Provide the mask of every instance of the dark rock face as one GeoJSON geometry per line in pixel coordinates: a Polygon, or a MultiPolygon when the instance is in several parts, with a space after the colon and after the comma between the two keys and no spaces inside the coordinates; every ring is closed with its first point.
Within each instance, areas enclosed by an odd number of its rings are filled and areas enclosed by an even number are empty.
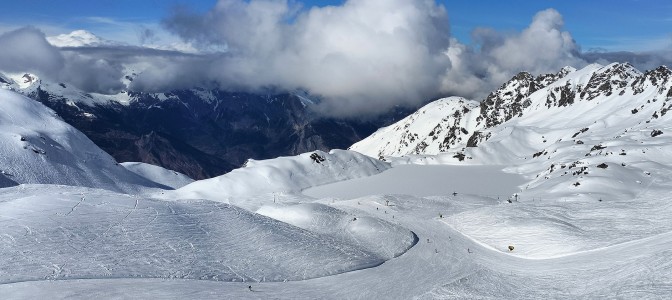
{"type": "Polygon", "coordinates": [[[529,106],[530,102],[526,101],[528,96],[543,87],[534,79],[530,73],[522,72],[515,76],[497,90],[489,94],[486,99],[481,102],[481,116],[476,120],[485,122],[485,128],[490,128],[495,126],[521,115],[523,109],[529,106]]]}
{"type": "Polygon", "coordinates": [[[546,104],[547,108],[560,106],[564,107],[568,106],[574,103],[574,100],[576,96],[576,93],[569,82],[563,86],[559,87],[555,87],[550,90],[547,97],[546,104]]]}
{"type": "MultiPolygon", "coordinates": [[[[531,101],[527,98],[533,93],[544,88],[562,78],[571,72],[571,68],[564,68],[556,74],[546,74],[538,76],[535,78],[528,72],[520,72],[497,90],[489,94],[481,103],[481,116],[476,120],[484,123],[484,128],[491,128],[507,121],[513,118],[522,116],[522,111],[531,105],[531,101]]],[[[575,94],[570,85],[560,88],[556,88],[549,94],[547,102],[548,104],[564,106],[572,104],[575,94]]]]}
{"type": "Polygon", "coordinates": [[[466,147],[476,147],[481,143],[487,140],[491,135],[490,131],[486,134],[483,134],[483,133],[479,131],[475,131],[468,141],[466,147]]]}
{"type": "MultiPolygon", "coordinates": [[[[646,71],[643,76],[641,76],[634,81],[631,85],[635,95],[643,92],[647,83],[659,87],[658,94],[663,94],[665,85],[672,79],[672,72],[667,66],[661,66],[655,69],[646,71]]],[[[670,89],[667,96],[670,97],[672,89],[670,89]]]]}
{"type": "Polygon", "coordinates": [[[139,161],[158,165],[181,172],[195,179],[202,179],[220,175],[240,166],[249,158],[263,159],[296,154],[317,150],[327,151],[334,148],[345,148],[367,136],[380,127],[389,124],[409,113],[401,109],[373,120],[343,120],[320,118],[311,112],[306,102],[292,94],[273,94],[265,95],[217,91],[213,91],[209,100],[201,96],[197,90],[176,91],[164,94],[168,99],[158,99],[155,94],[129,93],[133,100],[128,106],[114,102],[93,106],[67,104],[69,99],[40,90],[29,96],[53,109],[66,121],[87,135],[92,141],[119,161],[139,161]]]}
{"type": "MultiPolygon", "coordinates": [[[[446,124],[450,126],[446,130],[445,134],[444,139],[439,146],[440,151],[446,151],[456,144],[461,142],[466,139],[469,133],[466,129],[460,126],[462,119],[466,116],[464,115],[470,111],[466,106],[461,110],[457,110],[453,113],[452,118],[453,116],[452,123],[447,121],[450,119],[444,119],[446,124]]],[[[440,125],[437,125],[436,131],[440,133],[440,125]]],[[[416,153],[420,154],[423,151],[417,151],[416,153]]]]}
{"type": "Polygon", "coordinates": [[[623,63],[621,64],[616,64],[609,68],[601,72],[597,72],[593,74],[588,83],[582,90],[580,93],[580,98],[587,100],[591,100],[601,95],[609,96],[613,93],[624,89],[632,79],[638,77],[640,73],[631,65],[627,63],[623,63]]]}

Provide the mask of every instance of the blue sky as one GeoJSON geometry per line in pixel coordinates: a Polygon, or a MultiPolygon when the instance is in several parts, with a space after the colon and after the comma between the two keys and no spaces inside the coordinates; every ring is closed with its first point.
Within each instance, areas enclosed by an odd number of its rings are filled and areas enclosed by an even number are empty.
{"type": "MultiPolygon", "coordinates": [[[[569,31],[584,51],[597,48],[613,51],[625,50],[630,51],[658,50],[668,48],[672,45],[672,0],[623,0],[615,1],[603,0],[581,1],[545,0],[481,1],[457,1],[439,0],[447,9],[450,20],[452,35],[464,43],[469,44],[471,31],[477,27],[490,27],[503,32],[516,32],[526,27],[535,13],[548,8],[555,8],[563,15],[565,22],[565,29],[569,31]]],[[[62,1],[43,0],[28,0],[24,1],[3,1],[3,7],[0,11],[0,30],[19,26],[32,25],[39,27],[48,34],[54,34],[76,29],[86,29],[109,39],[120,39],[130,43],[137,43],[137,30],[144,27],[160,29],[159,23],[175,5],[183,5],[195,11],[205,12],[215,4],[217,0],[196,0],[192,1],[176,0],[69,0],[62,1]]],[[[344,0],[305,0],[299,1],[306,8],[316,5],[321,6],[342,4],[344,0]]]]}

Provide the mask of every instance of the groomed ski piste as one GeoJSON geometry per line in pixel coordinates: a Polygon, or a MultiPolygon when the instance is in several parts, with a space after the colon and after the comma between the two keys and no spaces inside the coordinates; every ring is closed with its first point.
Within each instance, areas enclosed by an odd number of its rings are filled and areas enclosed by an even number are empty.
{"type": "MultiPolygon", "coordinates": [[[[376,146],[368,156],[348,150],[316,151],[296,156],[248,162],[246,166],[216,178],[189,183],[170,171],[140,166],[129,172],[105,156],[105,166],[88,167],[91,162],[59,154],[62,149],[79,148],[79,132],[61,122],[45,107],[29,106],[52,124],[44,128],[43,121],[19,123],[0,113],[3,136],[0,185],[0,273],[0,294],[7,299],[111,298],[286,299],[447,299],[614,298],[667,299],[672,292],[672,129],[667,116],[644,122],[631,116],[632,101],[624,105],[613,97],[579,104],[572,112],[568,108],[512,119],[490,130],[490,138],[475,148],[458,149],[466,159],[455,159],[455,152],[432,155],[424,154],[379,157],[376,146]],[[88,179],[63,177],[58,169],[80,168],[90,174],[88,179]],[[9,156],[23,155],[28,167],[11,169],[9,156]],[[40,147],[45,153],[32,151],[30,146],[40,147]],[[30,172],[40,172],[39,183],[30,172]]],[[[6,99],[16,104],[31,100],[10,92],[1,92],[2,109],[9,110],[6,99]]],[[[86,153],[99,153],[97,148],[87,148],[86,153]]],[[[92,147],[84,136],[80,143],[92,147]]]]}

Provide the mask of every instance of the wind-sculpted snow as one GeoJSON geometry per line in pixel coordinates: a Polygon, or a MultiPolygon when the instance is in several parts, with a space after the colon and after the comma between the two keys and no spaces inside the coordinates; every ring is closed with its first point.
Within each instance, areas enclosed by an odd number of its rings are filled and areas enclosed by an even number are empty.
{"type": "Polygon", "coordinates": [[[63,121],[51,110],[35,101],[10,91],[0,89],[0,170],[6,178],[20,184],[59,184],[102,188],[117,191],[135,192],[149,188],[168,188],[128,171],[117,163],[114,159],[98,147],[83,134],[63,121]]]}
{"type": "Polygon", "coordinates": [[[230,205],[206,201],[166,202],[96,190],[61,186],[23,186],[1,190],[0,196],[0,263],[0,279],[1,283],[51,279],[150,277],[148,278],[180,278],[225,281],[272,281],[299,280],[336,274],[375,266],[410,247],[414,241],[412,233],[397,226],[370,218],[348,224],[345,219],[342,229],[352,234],[350,239],[327,232],[326,224],[318,224],[306,230],[230,205]],[[364,240],[374,236],[385,243],[378,245],[369,244],[377,239],[364,240]],[[375,247],[394,248],[388,253],[375,247]]]}

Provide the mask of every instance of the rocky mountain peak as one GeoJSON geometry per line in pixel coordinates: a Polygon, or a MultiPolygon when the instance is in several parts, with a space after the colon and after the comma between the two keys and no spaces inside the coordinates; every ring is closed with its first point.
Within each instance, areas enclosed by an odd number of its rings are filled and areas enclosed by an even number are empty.
{"type": "Polygon", "coordinates": [[[594,72],[586,86],[580,93],[580,98],[586,100],[592,100],[601,95],[609,96],[616,92],[623,93],[625,89],[631,81],[641,76],[643,74],[628,63],[614,63],[601,68],[595,72],[594,72]]]}
{"type": "MultiPolygon", "coordinates": [[[[666,66],[662,65],[655,69],[646,71],[643,75],[636,79],[631,85],[632,88],[635,94],[638,94],[642,92],[649,86],[654,86],[658,87],[658,93],[662,95],[667,88],[672,84],[671,77],[672,79],[672,71],[666,66]]],[[[672,97],[672,89],[670,89],[669,95],[667,97],[672,97]]]]}
{"type": "Polygon", "coordinates": [[[554,74],[550,73],[548,74],[544,74],[540,75],[535,78],[535,82],[541,87],[545,87],[575,71],[576,71],[576,69],[572,67],[568,66],[565,66],[558,72],[554,74]]]}
{"type": "Polygon", "coordinates": [[[577,69],[573,67],[569,66],[564,66],[557,74],[557,76],[560,78],[564,77],[570,73],[577,71],[577,69]]]}
{"type": "Polygon", "coordinates": [[[479,123],[484,121],[485,127],[492,127],[507,121],[516,116],[520,115],[523,109],[530,105],[529,101],[525,101],[528,96],[543,87],[535,79],[529,72],[520,72],[498,89],[489,94],[486,99],[481,102],[481,115],[477,120],[479,123]]]}
{"type": "Polygon", "coordinates": [[[56,47],[80,47],[103,46],[105,45],[110,46],[118,46],[124,44],[117,42],[103,39],[88,31],[84,30],[76,30],[69,33],[52,36],[47,37],[47,41],[51,44],[56,47]]]}

